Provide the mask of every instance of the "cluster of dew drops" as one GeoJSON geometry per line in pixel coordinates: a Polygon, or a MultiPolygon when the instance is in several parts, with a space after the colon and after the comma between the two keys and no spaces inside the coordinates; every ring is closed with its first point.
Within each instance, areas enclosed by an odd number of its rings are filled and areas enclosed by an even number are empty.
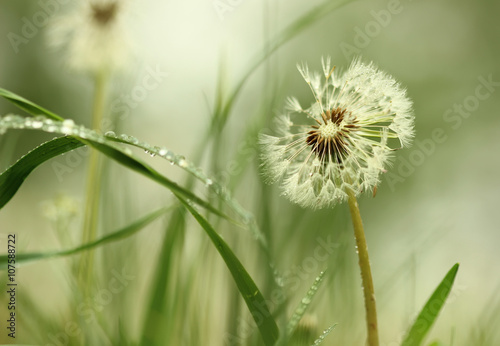
{"type": "MultiPolygon", "coordinates": [[[[33,118],[16,115],[8,115],[0,119],[0,135],[5,133],[9,129],[29,129],[42,130],[51,133],[58,133],[67,136],[73,136],[105,144],[110,144],[110,142],[118,142],[128,144],[142,149],[152,157],[156,156],[164,158],[173,165],[177,165],[193,174],[207,186],[213,188],[216,193],[227,194],[219,184],[214,184],[214,181],[207,176],[200,168],[187,161],[184,156],[176,154],[164,147],[153,146],[134,137],[124,134],[118,136],[112,131],[106,132],[104,136],[95,131],[76,124],[70,119],[66,119],[62,121],[53,120],[42,116],[37,116],[33,118]]],[[[119,148],[128,155],[132,155],[132,151],[128,148],[119,148]]]]}

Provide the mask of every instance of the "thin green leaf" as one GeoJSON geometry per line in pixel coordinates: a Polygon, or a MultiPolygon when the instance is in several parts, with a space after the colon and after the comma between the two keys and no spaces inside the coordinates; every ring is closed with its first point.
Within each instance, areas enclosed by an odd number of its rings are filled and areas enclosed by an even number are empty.
{"type": "Polygon", "coordinates": [[[312,346],[317,346],[321,344],[324,340],[331,332],[336,326],[338,324],[335,324],[331,326],[324,331],[323,332],[315,341],[312,346]]]}
{"type": "Polygon", "coordinates": [[[115,148],[107,144],[102,144],[98,142],[89,140],[93,147],[114,160],[132,170],[137,172],[166,187],[174,193],[179,194],[188,199],[210,211],[215,214],[227,219],[231,220],[230,218],[207,202],[198,197],[190,191],[185,189],[169,179],[162,175],[151,167],[115,148]]]}
{"type": "Polygon", "coordinates": [[[178,300],[168,299],[174,281],[175,282],[173,273],[181,256],[180,251],[184,245],[184,238],[186,223],[186,209],[180,206],[173,213],[168,222],[164,235],[163,243],[156,264],[152,281],[150,285],[151,289],[149,296],[149,303],[146,307],[145,312],[146,316],[143,320],[142,335],[140,345],[148,345],[152,346],[161,345],[170,337],[176,324],[169,321],[170,316],[175,314],[175,304],[178,304],[178,300]]]}
{"type": "Polygon", "coordinates": [[[270,346],[274,345],[278,339],[279,331],[275,321],[267,306],[265,299],[244,267],[227,244],[212,227],[203,216],[198,213],[190,204],[181,197],[178,198],[203,228],[207,234],[225,262],[242,296],[245,301],[254,320],[259,330],[265,345],[270,346]]]}
{"type": "MultiPolygon", "coordinates": [[[[159,173],[151,167],[130,155],[114,145],[113,142],[107,140],[106,137],[98,134],[94,131],[87,129],[79,125],[71,136],[58,138],[36,148],[22,158],[12,166],[0,175],[0,209],[10,200],[29,174],[39,165],[49,159],[86,144],[91,146],[117,162],[153,180],[166,187],[170,190],[179,194],[212,212],[234,223],[234,221],[207,202],[197,196],[190,191],[182,187],[159,173]]],[[[2,125],[8,129],[10,124],[15,124],[15,126],[22,126],[23,129],[39,129],[25,123],[22,117],[11,115],[9,122],[5,121],[2,125]]],[[[51,126],[55,128],[50,132],[55,132],[62,133],[63,123],[50,120],[46,120],[52,122],[51,126]]],[[[41,130],[45,130],[42,126],[41,130]]]]}
{"type": "Polygon", "coordinates": [[[61,137],[45,143],[37,147],[25,155],[0,175],[0,209],[4,207],[16,193],[27,177],[34,169],[44,162],[50,159],[80,147],[84,145],[84,144],[76,139],[67,137],[61,137]]]}
{"type": "Polygon", "coordinates": [[[401,346],[419,346],[435,321],[445,302],[450,292],[456,276],[459,266],[457,262],[449,271],[430,297],[408,332],[401,346]]]}
{"type": "MultiPolygon", "coordinates": [[[[71,249],[59,251],[40,253],[34,253],[16,254],[16,265],[23,264],[33,261],[45,259],[72,255],[113,242],[124,239],[133,235],[148,225],[171,209],[172,208],[161,208],[143,217],[129,225],[121,229],[94,241],[71,249]]],[[[0,255],[0,270],[5,270],[7,266],[8,255],[0,255]]]]}
{"type": "Polygon", "coordinates": [[[54,120],[63,121],[63,118],[48,110],[14,93],[0,87],[0,96],[5,98],[30,114],[35,116],[39,115],[43,115],[54,120]]]}
{"type": "Polygon", "coordinates": [[[318,277],[317,277],[312,285],[309,289],[304,297],[299,304],[295,310],[286,327],[286,333],[282,338],[288,338],[292,336],[298,324],[302,318],[317,292],[320,286],[323,281],[326,271],[322,271],[318,277]]]}

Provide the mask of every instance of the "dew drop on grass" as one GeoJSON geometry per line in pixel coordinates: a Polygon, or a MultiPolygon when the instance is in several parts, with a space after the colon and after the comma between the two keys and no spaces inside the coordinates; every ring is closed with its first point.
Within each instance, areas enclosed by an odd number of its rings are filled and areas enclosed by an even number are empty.
{"type": "Polygon", "coordinates": [[[110,137],[116,137],[116,135],[114,131],[107,131],[105,134],[105,136],[110,137]]]}
{"type": "Polygon", "coordinates": [[[73,128],[75,125],[74,121],[71,119],[65,119],[62,123],[61,132],[66,135],[67,135],[73,132],[73,128]]]}
{"type": "Polygon", "coordinates": [[[301,301],[302,304],[309,305],[311,303],[311,299],[308,297],[304,297],[301,301]]]}
{"type": "Polygon", "coordinates": [[[187,162],[184,156],[179,156],[178,159],[178,165],[183,168],[185,168],[187,166],[187,162]]]}
{"type": "Polygon", "coordinates": [[[159,155],[162,156],[166,156],[168,152],[169,151],[165,148],[160,148],[158,152],[159,155]]]}

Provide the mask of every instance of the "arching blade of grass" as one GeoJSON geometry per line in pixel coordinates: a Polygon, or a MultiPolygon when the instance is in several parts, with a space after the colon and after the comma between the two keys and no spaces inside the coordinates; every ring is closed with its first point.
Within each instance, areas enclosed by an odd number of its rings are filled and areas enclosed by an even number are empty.
{"type": "Polygon", "coordinates": [[[282,335],[278,343],[280,345],[287,345],[288,340],[293,334],[297,326],[317,292],[320,286],[323,281],[326,271],[322,271],[311,286],[308,291],[295,310],[286,327],[286,333],[282,335]]]}
{"type": "Polygon", "coordinates": [[[180,252],[184,244],[184,236],[186,225],[186,209],[179,205],[178,208],[172,214],[165,229],[163,243],[156,263],[153,278],[151,282],[151,290],[148,299],[149,301],[145,308],[145,316],[142,323],[142,333],[140,345],[156,346],[164,344],[164,340],[172,339],[173,329],[178,324],[169,322],[169,317],[175,314],[175,309],[174,307],[177,302],[169,299],[172,286],[175,281],[174,274],[177,261],[180,256],[180,252]]]}
{"type": "Polygon", "coordinates": [[[14,93],[0,87],[0,96],[5,98],[17,106],[30,114],[35,116],[38,115],[43,115],[51,119],[59,121],[63,121],[63,118],[48,110],[20,96],[14,93]]]}
{"type": "Polygon", "coordinates": [[[422,310],[409,330],[401,346],[419,346],[435,321],[445,302],[451,290],[460,264],[456,263],[449,271],[428,300],[422,310]]]}
{"type": "Polygon", "coordinates": [[[197,212],[183,197],[178,197],[181,202],[203,228],[207,234],[225,262],[242,296],[245,301],[256,324],[259,330],[265,345],[270,346],[275,344],[279,335],[279,331],[276,323],[271,313],[268,308],[263,296],[246,270],[227,244],[219,235],[202,215],[197,212]]]}
{"type": "MultiPolygon", "coordinates": [[[[83,143],[93,147],[108,156],[131,169],[142,174],[174,191],[176,191],[212,212],[233,222],[232,220],[210,204],[200,199],[188,190],[182,188],[157,172],[152,168],[127,154],[126,154],[112,146],[112,141],[92,131],[80,126],[80,130],[88,135],[89,138],[84,138],[77,135],[70,136],[83,143]],[[88,139],[93,137],[97,140],[88,139]]],[[[7,90],[0,88],[0,96],[5,98],[27,112],[32,115],[43,115],[58,122],[65,119],[24,98],[7,90]]],[[[37,151],[37,155],[42,154],[42,151],[37,151]]],[[[0,208],[4,206],[0,202],[0,208]]]]}
{"type": "MultiPolygon", "coordinates": [[[[16,254],[16,265],[23,264],[34,261],[39,260],[60,257],[73,255],[94,248],[126,238],[136,233],[170,210],[171,208],[166,207],[157,210],[145,216],[125,227],[92,242],[71,249],[41,253],[34,253],[16,254]]],[[[0,270],[5,270],[7,267],[7,263],[8,255],[0,255],[0,270]]]]}
{"type": "Polygon", "coordinates": [[[83,146],[85,144],[76,139],[68,137],[61,137],[42,144],[31,151],[24,156],[0,175],[0,209],[6,205],[14,195],[27,177],[36,167],[50,159],[65,153],[83,146]]]}
{"type": "Polygon", "coordinates": [[[77,136],[67,137],[61,137],[45,143],[34,149],[19,160],[0,175],[0,209],[12,198],[29,174],[38,166],[49,159],[87,144],[102,152],[107,156],[130,169],[135,171],[153,180],[199,205],[214,213],[231,221],[231,219],[208,203],[189,191],[162,175],[151,167],[108,143],[96,134],[89,130],[89,135],[98,137],[94,140],[77,136]]]}
{"type": "Polygon", "coordinates": [[[336,323],[325,330],[323,332],[315,341],[312,346],[316,346],[320,345],[336,326],[336,323]]]}

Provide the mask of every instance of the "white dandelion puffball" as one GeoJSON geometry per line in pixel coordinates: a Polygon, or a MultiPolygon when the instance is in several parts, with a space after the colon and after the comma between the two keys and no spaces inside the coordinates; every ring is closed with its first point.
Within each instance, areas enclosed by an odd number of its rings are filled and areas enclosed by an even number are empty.
{"type": "Polygon", "coordinates": [[[316,101],[308,108],[304,109],[295,98],[288,98],[287,112],[276,119],[276,135],[261,135],[259,139],[262,151],[263,170],[270,183],[282,180],[282,191],[291,201],[303,207],[320,208],[332,206],[347,199],[347,192],[357,195],[363,191],[371,191],[380,182],[379,175],[384,171],[393,150],[409,145],[414,135],[413,124],[414,120],[411,101],[406,95],[406,91],[390,76],[376,68],[373,63],[365,64],[358,59],[353,61],[348,70],[342,74],[330,67],[330,59],[322,60],[324,80],[320,74],[310,73],[307,65],[297,66],[300,72],[312,91],[316,101]]]}
{"type": "Polygon", "coordinates": [[[70,69],[80,72],[87,72],[98,73],[124,69],[130,61],[133,54],[133,41],[130,35],[130,29],[127,20],[127,8],[129,4],[127,0],[81,0],[76,8],[71,13],[55,18],[52,22],[48,32],[48,39],[49,45],[62,51],[67,64],[70,69]]]}

